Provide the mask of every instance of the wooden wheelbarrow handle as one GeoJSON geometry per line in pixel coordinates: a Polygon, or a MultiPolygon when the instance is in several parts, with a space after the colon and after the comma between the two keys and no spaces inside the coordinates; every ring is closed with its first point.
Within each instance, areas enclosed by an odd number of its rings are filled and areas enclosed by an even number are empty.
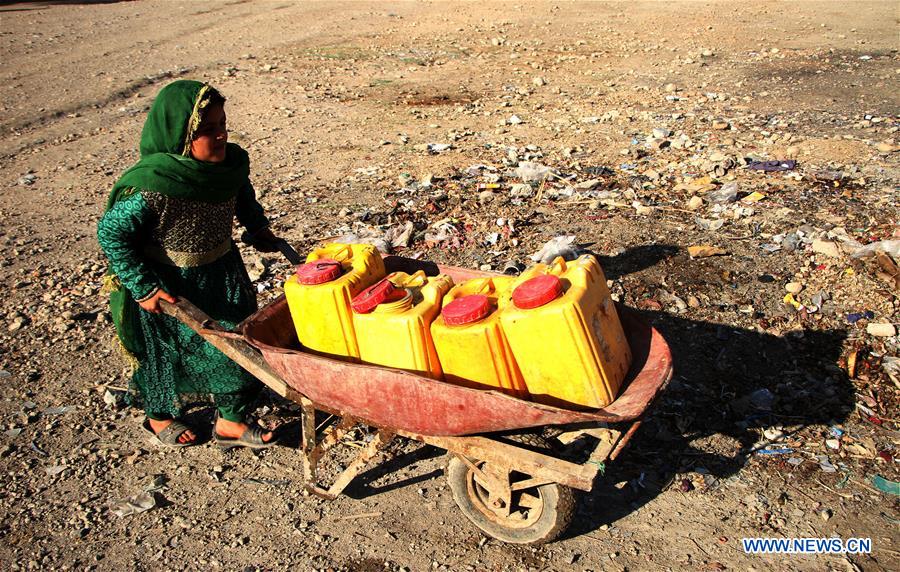
{"type": "Polygon", "coordinates": [[[288,399],[293,399],[297,398],[296,391],[291,388],[273,371],[256,350],[246,342],[241,334],[225,330],[216,322],[189,301],[183,298],[177,300],[174,304],[160,299],[160,306],[163,312],[179,320],[243,368],[256,377],[276,393],[288,399]]]}

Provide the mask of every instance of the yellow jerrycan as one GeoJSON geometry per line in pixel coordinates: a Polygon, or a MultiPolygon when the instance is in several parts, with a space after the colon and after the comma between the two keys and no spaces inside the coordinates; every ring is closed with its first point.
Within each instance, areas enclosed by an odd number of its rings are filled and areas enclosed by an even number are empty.
{"type": "Polygon", "coordinates": [[[348,358],[352,361],[359,360],[359,349],[353,327],[351,299],[364,289],[385,276],[385,270],[382,258],[374,246],[363,244],[340,244],[334,243],[315,250],[308,255],[306,263],[298,266],[296,272],[285,283],[285,293],[293,322],[300,342],[309,351],[330,356],[348,358]]]}
{"type": "Polygon", "coordinates": [[[598,261],[590,254],[568,263],[560,256],[549,265],[535,265],[516,280],[500,315],[501,323],[530,394],[535,401],[565,407],[600,408],[614,402],[630,366],[632,355],[598,261]]]}
{"type": "Polygon", "coordinates": [[[514,277],[497,276],[469,280],[456,286],[445,296],[442,312],[432,325],[432,334],[446,381],[474,388],[499,390],[517,397],[526,398],[527,393],[524,380],[501,327],[500,318],[502,311],[499,307],[502,293],[512,285],[514,277]]]}
{"type": "Polygon", "coordinates": [[[442,299],[454,284],[447,274],[428,278],[423,271],[419,271],[411,275],[401,272],[394,272],[359,294],[352,301],[353,321],[361,361],[404,370],[435,379],[442,379],[442,370],[433,342],[430,329],[433,320],[439,313],[442,299]]]}

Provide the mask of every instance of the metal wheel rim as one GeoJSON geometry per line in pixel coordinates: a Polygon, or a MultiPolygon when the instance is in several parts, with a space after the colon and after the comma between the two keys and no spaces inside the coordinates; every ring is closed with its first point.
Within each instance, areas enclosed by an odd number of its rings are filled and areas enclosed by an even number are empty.
{"type": "MultiPolygon", "coordinates": [[[[494,508],[489,501],[490,494],[487,488],[476,482],[474,471],[470,468],[467,472],[466,481],[467,493],[474,506],[489,520],[506,528],[522,529],[531,527],[539,520],[543,513],[544,501],[541,491],[538,487],[512,492],[512,509],[509,516],[502,514],[503,508],[494,508]],[[523,500],[534,506],[524,506],[520,504],[523,500]],[[524,514],[524,518],[516,516],[524,514]]],[[[481,462],[478,466],[482,471],[485,463],[481,462]]]]}

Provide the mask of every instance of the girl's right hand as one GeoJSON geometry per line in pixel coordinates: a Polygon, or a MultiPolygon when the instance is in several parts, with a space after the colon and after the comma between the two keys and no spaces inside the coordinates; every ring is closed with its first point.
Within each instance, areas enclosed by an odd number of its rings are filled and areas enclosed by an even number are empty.
{"type": "Polygon", "coordinates": [[[160,288],[153,296],[143,301],[139,302],[139,306],[146,311],[151,313],[158,314],[162,312],[159,303],[160,300],[164,300],[171,303],[174,303],[178,300],[160,288]]]}

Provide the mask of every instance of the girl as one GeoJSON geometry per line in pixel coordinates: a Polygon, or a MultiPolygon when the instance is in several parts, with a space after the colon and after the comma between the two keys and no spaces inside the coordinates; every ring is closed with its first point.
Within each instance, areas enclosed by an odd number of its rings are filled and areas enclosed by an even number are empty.
{"type": "Polygon", "coordinates": [[[161,313],[160,300],[171,302],[183,296],[226,327],[232,327],[257,310],[256,295],[231,235],[234,217],[251,233],[258,250],[273,251],[274,236],[249,180],[249,159],[242,147],[228,142],[223,96],[213,88],[198,81],[178,80],[162,89],[153,103],[140,138],[140,160],[115,183],[98,226],[98,240],[111,265],[104,284],[110,292],[111,312],[122,347],[136,360],[129,401],[144,408],[146,418],[142,426],[164,445],[180,447],[196,444],[197,433],[179,417],[182,406],[192,394],[212,394],[218,412],[213,437],[222,446],[269,447],[275,443],[274,436],[246,418],[262,384],[174,318],[161,313]]]}

